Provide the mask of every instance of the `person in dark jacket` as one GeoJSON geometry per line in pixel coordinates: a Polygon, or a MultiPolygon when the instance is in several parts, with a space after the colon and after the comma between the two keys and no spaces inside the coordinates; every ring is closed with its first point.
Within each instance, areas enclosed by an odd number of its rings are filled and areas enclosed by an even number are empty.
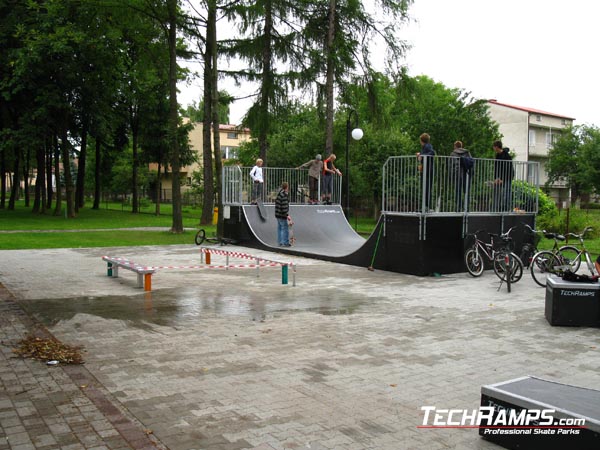
{"type": "Polygon", "coordinates": [[[455,184],[456,188],[456,212],[462,212],[468,205],[468,191],[470,188],[471,183],[472,169],[468,168],[466,163],[465,163],[459,158],[473,158],[469,151],[463,147],[463,143],[457,140],[454,144],[454,148],[450,156],[458,159],[452,161],[452,180],[455,184]]]}
{"type": "Polygon", "coordinates": [[[416,153],[422,175],[424,178],[423,182],[424,190],[424,212],[429,212],[430,210],[432,185],[433,184],[434,168],[434,160],[435,152],[430,142],[430,136],[426,132],[420,135],[421,151],[416,153]]]}
{"type": "Polygon", "coordinates": [[[494,179],[493,183],[494,189],[494,197],[493,212],[506,212],[511,210],[512,202],[512,183],[514,176],[514,170],[510,153],[508,148],[504,148],[501,141],[498,140],[493,143],[493,149],[496,153],[494,169],[494,179]]]}
{"type": "Polygon", "coordinates": [[[278,246],[288,247],[290,246],[289,237],[288,221],[289,215],[289,194],[288,196],[289,185],[287,182],[283,182],[275,200],[275,214],[278,224],[277,232],[278,234],[278,246]]]}

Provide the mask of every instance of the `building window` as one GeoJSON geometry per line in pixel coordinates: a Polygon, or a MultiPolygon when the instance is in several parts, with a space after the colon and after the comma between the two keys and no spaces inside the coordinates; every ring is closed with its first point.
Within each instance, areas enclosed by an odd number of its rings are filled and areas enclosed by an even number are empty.
{"type": "Polygon", "coordinates": [[[553,146],[557,138],[557,134],[551,132],[547,132],[546,135],[546,144],[547,148],[553,148],[553,146]]]}
{"type": "Polygon", "coordinates": [[[535,130],[529,130],[529,146],[531,147],[535,147],[536,143],[536,135],[535,130]]]}
{"type": "Polygon", "coordinates": [[[192,185],[192,177],[187,177],[186,182],[187,185],[190,186],[192,185]]]}
{"type": "Polygon", "coordinates": [[[224,159],[234,159],[238,157],[238,148],[240,147],[232,146],[221,146],[221,157],[224,159]]]}
{"type": "Polygon", "coordinates": [[[238,138],[238,133],[234,132],[228,132],[227,134],[227,138],[237,140],[238,138]]]}
{"type": "Polygon", "coordinates": [[[566,125],[567,123],[566,124],[566,119],[561,119],[561,123],[562,125],[566,125]]]}
{"type": "Polygon", "coordinates": [[[537,122],[541,122],[542,120],[542,119],[541,115],[536,115],[536,120],[537,122]]]}

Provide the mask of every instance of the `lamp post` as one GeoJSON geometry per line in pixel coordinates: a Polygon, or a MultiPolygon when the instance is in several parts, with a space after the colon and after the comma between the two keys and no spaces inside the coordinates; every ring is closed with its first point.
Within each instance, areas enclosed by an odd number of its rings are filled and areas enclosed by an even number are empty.
{"type": "Polygon", "coordinates": [[[348,114],[348,117],[346,123],[346,137],[345,160],[345,168],[346,190],[346,218],[349,219],[350,207],[350,202],[349,189],[350,185],[349,181],[349,149],[350,137],[355,140],[360,140],[363,136],[363,130],[358,127],[358,117],[357,112],[353,109],[351,109],[348,114]],[[351,121],[354,115],[354,123],[351,121]]]}

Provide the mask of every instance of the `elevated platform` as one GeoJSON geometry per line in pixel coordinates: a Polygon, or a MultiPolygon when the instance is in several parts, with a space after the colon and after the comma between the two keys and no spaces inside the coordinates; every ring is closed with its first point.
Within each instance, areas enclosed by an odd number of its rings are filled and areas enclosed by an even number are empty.
{"type": "MultiPolygon", "coordinates": [[[[324,260],[365,267],[372,266],[376,269],[423,276],[435,273],[447,274],[467,271],[464,266],[465,234],[481,229],[497,234],[519,223],[534,226],[535,215],[531,214],[445,215],[387,214],[381,215],[372,234],[366,239],[357,234],[346,220],[342,208],[338,205],[290,205],[290,214],[294,222],[295,247],[283,248],[277,246],[277,222],[275,218],[273,205],[266,205],[266,220],[261,219],[256,205],[228,205],[225,210],[224,235],[246,246],[324,260]]],[[[514,231],[515,248],[520,249],[522,237],[519,230],[514,231]]]]}

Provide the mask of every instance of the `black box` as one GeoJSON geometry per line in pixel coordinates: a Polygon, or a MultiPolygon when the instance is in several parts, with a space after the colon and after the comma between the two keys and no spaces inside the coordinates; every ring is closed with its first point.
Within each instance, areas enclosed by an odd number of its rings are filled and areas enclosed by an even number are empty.
{"type": "Polygon", "coordinates": [[[493,408],[494,422],[480,423],[479,433],[483,438],[509,449],[546,450],[559,450],[570,449],[585,450],[600,449],[600,391],[550,381],[528,376],[517,379],[481,387],[481,407],[493,408]],[[543,418],[527,426],[499,426],[497,423],[499,416],[520,415],[518,414],[534,416],[540,410],[543,418]],[[547,416],[552,418],[552,424],[548,424],[547,416]]]}
{"type": "Polygon", "coordinates": [[[565,281],[558,277],[554,276],[547,277],[545,304],[545,316],[547,320],[551,325],[573,326],[600,326],[600,283],[582,283],[565,281]]]}

